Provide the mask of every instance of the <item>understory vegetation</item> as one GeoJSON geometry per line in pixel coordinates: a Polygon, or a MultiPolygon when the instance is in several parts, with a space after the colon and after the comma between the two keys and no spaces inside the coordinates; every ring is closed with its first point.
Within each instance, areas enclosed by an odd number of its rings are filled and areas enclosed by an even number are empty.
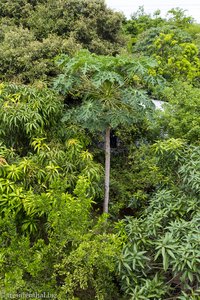
{"type": "Polygon", "coordinates": [[[73,300],[200,300],[200,79],[200,26],[180,8],[171,9],[165,19],[158,10],[152,15],[147,14],[141,6],[128,21],[123,15],[108,8],[103,0],[47,0],[0,0],[0,7],[0,187],[0,287],[1,299],[16,299],[25,294],[33,300],[42,294],[44,299],[73,300]]]}

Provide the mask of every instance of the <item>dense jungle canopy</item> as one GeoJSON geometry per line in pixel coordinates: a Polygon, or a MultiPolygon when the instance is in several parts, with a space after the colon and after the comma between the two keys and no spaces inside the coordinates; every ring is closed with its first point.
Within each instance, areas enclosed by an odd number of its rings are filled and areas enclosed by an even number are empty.
{"type": "Polygon", "coordinates": [[[164,19],[158,10],[152,15],[146,13],[142,6],[127,20],[124,15],[108,8],[103,0],[0,0],[0,235],[0,279],[1,299],[17,299],[21,297],[32,299],[85,300],[200,300],[200,46],[200,26],[180,8],[172,8],[164,19]],[[161,104],[160,110],[155,106],[156,100],[161,104]]]}

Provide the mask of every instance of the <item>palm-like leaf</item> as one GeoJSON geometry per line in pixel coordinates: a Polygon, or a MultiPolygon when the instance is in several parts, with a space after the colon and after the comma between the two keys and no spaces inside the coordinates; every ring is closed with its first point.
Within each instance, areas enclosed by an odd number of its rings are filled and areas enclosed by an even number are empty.
{"type": "Polygon", "coordinates": [[[152,62],[144,58],[141,60],[126,56],[119,56],[115,57],[101,56],[90,54],[86,49],[78,53],[71,59],[67,56],[61,56],[58,60],[58,64],[62,69],[63,73],[57,79],[54,86],[60,93],[69,93],[82,95],[83,99],[82,103],[79,107],[68,110],[63,120],[71,121],[78,123],[92,131],[101,131],[105,130],[106,134],[105,153],[106,153],[105,172],[105,189],[104,212],[108,212],[109,192],[110,156],[110,129],[115,128],[119,125],[134,122],[144,117],[148,111],[152,109],[153,105],[146,92],[141,89],[143,87],[148,84],[153,84],[155,80],[150,74],[149,70],[154,66],[152,62]],[[134,76],[138,78],[140,90],[134,86],[134,76]]]}

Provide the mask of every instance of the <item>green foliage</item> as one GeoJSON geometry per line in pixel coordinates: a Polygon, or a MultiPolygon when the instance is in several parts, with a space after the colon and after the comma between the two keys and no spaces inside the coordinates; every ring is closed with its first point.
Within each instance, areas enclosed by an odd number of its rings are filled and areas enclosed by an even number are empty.
{"type": "Polygon", "coordinates": [[[55,76],[58,72],[53,62],[53,58],[60,53],[73,53],[74,48],[82,48],[73,38],[66,39],[51,33],[47,37],[42,40],[38,40],[30,29],[11,25],[3,24],[2,29],[2,34],[0,51],[1,59],[0,65],[1,69],[0,80],[11,80],[19,82],[28,83],[40,80],[48,81],[50,77],[55,76]]]}
{"type": "Polygon", "coordinates": [[[183,181],[184,189],[192,194],[199,194],[200,190],[199,179],[200,170],[199,167],[199,147],[197,146],[191,146],[187,152],[186,153],[186,160],[183,164],[179,170],[179,174],[181,177],[183,181]]]}
{"type": "Polygon", "coordinates": [[[0,53],[1,59],[0,66],[1,70],[0,79],[19,81],[27,84],[39,80],[49,81],[49,79],[56,76],[57,70],[53,62],[54,57],[62,53],[72,54],[83,47],[88,49],[93,52],[100,54],[114,54],[118,53],[125,43],[125,39],[121,32],[122,15],[114,12],[106,7],[104,1],[70,0],[55,1],[51,0],[45,1],[33,1],[23,0],[7,1],[0,2],[0,17],[1,29],[0,42],[1,40],[0,53]]]}
{"type": "MultiPolygon", "coordinates": [[[[83,97],[83,103],[77,108],[73,108],[67,111],[62,121],[72,122],[80,124],[91,132],[106,132],[106,140],[110,139],[110,129],[116,128],[120,125],[125,125],[138,122],[147,117],[153,110],[154,106],[152,102],[149,98],[146,91],[142,89],[146,86],[153,86],[158,80],[151,73],[154,66],[154,62],[144,58],[139,61],[125,56],[108,57],[106,56],[99,56],[90,53],[85,50],[80,52],[72,58],[65,56],[58,57],[58,63],[61,67],[63,72],[55,82],[55,89],[65,95],[78,95],[83,97]],[[134,81],[137,77],[137,83],[134,81]]],[[[104,212],[108,212],[109,192],[106,193],[110,186],[109,182],[110,164],[110,146],[105,146],[105,187],[104,212]]]]}
{"type": "Polygon", "coordinates": [[[154,46],[152,50],[154,54],[153,55],[157,60],[159,64],[158,73],[172,80],[179,78],[190,82],[198,78],[199,76],[200,62],[198,58],[198,49],[196,45],[192,43],[187,42],[183,43],[177,41],[175,36],[174,36],[173,32],[166,34],[160,33],[159,37],[154,40],[154,46]]]}
{"type": "Polygon", "coordinates": [[[91,130],[97,130],[102,131],[109,126],[114,128],[121,124],[135,122],[143,117],[146,111],[153,109],[153,106],[146,93],[142,88],[145,84],[150,86],[158,80],[150,73],[154,66],[154,62],[145,59],[138,61],[125,56],[110,57],[104,56],[98,56],[90,53],[84,50],[80,52],[72,58],[65,56],[58,57],[58,63],[64,72],[55,80],[55,89],[63,94],[82,95],[83,99],[83,103],[80,107],[68,110],[64,118],[65,121],[72,120],[91,130]],[[138,87],[134,81],[136,76],[139,82],[138,87]]]}
{"type": "Polygon", "coordinates": [[[87,299],[88,293],[99,299],[106,299],[118,294],[114,289],[113,280],[111,274],[114,274],[114,258],[121,248],[121,242],[119,238],[113,234],[107,234],[103,233],[101,228],[103,223],[105,224],[105,219],[101,218],[97,224],[93,224],[90,218],[92,199],[87,196],[87,192],[89,184],[88,180],[80,176],[74,191],[75,196],[60,191],[60,186],[59,184],[49,191],[38,196],[34,195],[34,201],[27,206],[33,215],[45,215],[45,224],[40,223],[40,232],[36,236],[34,231],[30,230],[30,234],[23,235],[24,230],[27,234],[31,228],[30,223],[28,229],[27,221],[19,220],[16,203],[12,210],[8,205],[3,211],[1,205],[1,245],[0,250],[1,256],[1,280],[0,282],[3,294],[13,294],[21,292],[32,293],[34,292],[41,293],[45,291],[55,295],[57,299],[62,299],[66,297],[74,300],[77,295],[81,299],[87,299]],[[22,225],[22,234],[20,230],[20,222],[22,225]]]}
{"type": "Polygon", "coordinates": [[[160,11],[158,10],[154,12],[153,16],[152,16],[149,14],[145,13],[144,7],[142,6],[140,6],[138,10],[133,15],[132,13],[131,19],[126,21],[124,25],[124,28],[127,33],[131,35],[133,44],[137,39],[138,34],[139,34],[145,31],[150,28],[154,27],[158,27],[162,25],[166,22],[160,15],[160,11]]]}
{"type": "Polygon", "coordinates": [[[175,79],[179,79],[195,83],[198,83],[199,73],[199,67],[198,48],[192,41],[192,37],[185,31],[181,29],[169,25],[162,27],[152,28],[141,34],[140,38],[138,40],[133,49],[134,52],[140,51],[142,50],[145,54],[147,53],[153,57],[158,63],[157,72],[165,77],[167,80],[172,81],[175,79]]]}
{"type": "Polygon", "coordinates": [[[114,271],[114,257],[121,244],[120,239],[111,234],[106,234],[101,229],[105,223],[105,219],[99,220],[99,224],[95,224],[91,217],[92,198],[98,191],[99,178],[101,170],[99,166],[92,162],[92,156],[89,152],[84,150],[84,146],[76,139],[69,139],[66,143],[65,149],[58,149],[58,145],[54,146],[47,144],[44,138],[37,138],[31,143],[35,153],[23,158],[19,158],[13,164],[9,164],[10,159],[10,152],[5,146],[1,146],[0,211],[2,224],[0,224],[2,241],[0,250],[3,261],[1,271],[1,286],[3,294],[24,292],[31,293],[34,289],[37,293],[50,292],[60,299],[67,295],[71,300],[77,293],[82,300],[89,293],[96,295],[98,299],[105,299],[112,284],[114,289],[110,291],[110,295],[115,293],[111,275],[114,271]],[[95,261],[98,255],[100,261],[95,261]],[[88,254],[92,247],[93,251],[88,254]]]}
{"type": "Polygon", "coordinates": [[[55,95],[52,91],[48,90],[45,86],[39,89],[23,86],[7,84],[8,85],[1,84],[0,91],[0,102],[1,106],[0,111],[0,139],[9,147],[11,146],[17,149],[18,153],[25,151],[30,142],[31,138],[42,135],[45,135],[49,129],[55,127],[61,115],[63,105],[61,99],[55,95]]]}
{"type": "Polygon", "coordinates": [[[189,24],[193,23],[194,19],[190,16],[188,16],[184,13],[187,11],[180,8],[172,8],[172,9],[168,11],[168,22],[171,23],[176,26],[180,28],[187,28],[189,24]]]}
{"type": "Polygon", "coordinates": [[[159,141],[155,143],[151,147],[154,153],[157,157],[157,163],[166,173],[167,174],[165,175],[170,174],[172,175],[174,170],[176,171],[176,169],[178,165],[180,160],[184,153],[184,151],[187,146],[184,140],[180,139],[176,139],[172,138],[173,139],[168,139],[163,141],[159,141]]]}
{"type": "Polygon", "coordinates": [[[199,26],[180,9],[171,9],[169,20],[161,18],[159,10],[153,16],[146,14],[142,7],[126,22],[123,16],[108,9],[103,1],[75,0],[1,0],[0,5],[0,56],[1,80],[8,83],[0,83],[0,287],[3,299],[21,292],[30,294],[48,292],[56,299],[84,300],[157,299],[198,300],[200,295],[199,287],[200,277],[199,227],[200,211],[199,195],[200,191],[199,104],[199,26]],[[106,215],[99,216],[99,203],[102,199],[103,157],[102,139],[104,130],[109,127],[118,138],[115,148],[111,148],[112,156],[110,218],[106,215]],[[155,97],[166,101],[162,111],[156,113],[150,99],[155,97]],[[124,43],[130,39],[128,47],[132,55],[125,54],[124,43]],[[52,77],[57,77],[53,90],[48,87],[52,77]],[[122,22],[124,22],[124,30],[129,36],[125,37],[122,32],[122,22]],[[55,55],[57,64],[53,64],[55,55]]]}
{"type": "Polygon", "coordinates": [[[158,62],[157,73],[163,75],[168,81],[172,81],[177,78],[183,80],[191,82],[196,85],[198,85],[199,71],[199,58],[198,54],[199,50],[198,43],[198,25],[193,24],[193,18],[185,15],[185,11],[179,8],[171,9],[168,13],[169,19],[161,19],[159,11],[155,12],[153,16],[146,14],[141,6],[137,13],[132,16],[132,19],[125,23],[125,31],[131,35],[131,41],[128,46],[129,51],[140,54],[141,50],[145,55],[151,55],[158,62]]]}
{"type": "Polygon", "coordinates": [[[99,299],[115,299],[116,296],[118,300],[119,295],[112,281],[111,274],[114,274],[115,262],[115,257],[116,253],[119,253],[120,247],[120,240],[114,235],[103,234],[96,237],[88,236],[83,236],[82,241],[77,248],[71,251],[70,255],[63,257],[63,258],[60,264],[56,265],[56,270],[62,277],[65,276],[65,279],[63,283],[62,290],[58,295],[58,299],[63,299],[64,295],[71,299],[75,299],[74,294],[82,299],[88,299],[88,295],[92,299],[95,295],[91,293],[93,288],[96,292],[96,298],[99,299]]]}
{"type": "MultiPolygon", "coordinates": [[[[159,299],[162,297],[172,296],[176,297],[183,291],[187,296],[191,293],[198,294],[198,284],[200,275],[199,270],[200,257],[199,246],[199,230],[198,226],[199,214],[199,207],[198,190],[190,193],[187,184],[187,189],[185,189],[185,181],[186,172],[183,177],[184,170],[182,165],[180,167],[179,192],[175,186],[172,190],[160,190],[151,198],[149,206],[139,218],[130,217],[123,221],[122,232],[126,231],[127,241],[117,263],[118,273],[124,290],[131,299],[159,299]],[[174,287],[179,285],[179,290],[174,287]]],[[[191,189],[196,180],[194,175],[188,182],[191,189]]],[[[189,163],[190,158],[186,159],[189,163]]]]}
{"type": "Polygon", "coordinates": [[[170,183],[169,173],[163,171],[159,166],[153,148],[141,141],[140,147],[136,147],[134,143],[135,139],[130,139],[128,142],[130,146],[125,152],[123,157],[121,153],[112,159],[113,169],[111,173],[111,208],[110,213],[116,219],[116,215],[122,217],[127,214],[136,215],[140,214],[147,205],[150,197],[155,190],[170,183]]]}
{"type": "Polygon", "coordinates": [[[179,82],[172,85],[168,92],[167,98],[170,103],[166,103],[165,107],[163,112],[159,112],[157,120],[159,125],[166,134],[170,137],[178,138],[180,137],[184,139],[188,140],[189,143],[194,143],[194,144],[199,142],[200,123],[199,114],[199,100],[200,92],[199,88],[195,88],[190,85],[186,83],[181,83],[179,82]]]}

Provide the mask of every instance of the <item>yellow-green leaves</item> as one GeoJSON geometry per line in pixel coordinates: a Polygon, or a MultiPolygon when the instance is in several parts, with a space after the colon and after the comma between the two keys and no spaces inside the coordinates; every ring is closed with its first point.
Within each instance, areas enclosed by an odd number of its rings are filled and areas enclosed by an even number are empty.
{"type": "MultiPolygon", "coordinates": [[[[18,85],[8,84],[3,87],[0,99],[0,135],[1,139],[6,140],[6,144],[13,147],[17,147],[19,152],[23,152],[25,147],[29,144],[31,139],[40,136],[45,136],[51,126],[56,125],[62,109],[62,103],[59,97],[58,97],[51,91],[45,88],[41,90],[36,88],[18,85]]],[[[32,146],[36,147],[36,141],[32,146]]]]}

